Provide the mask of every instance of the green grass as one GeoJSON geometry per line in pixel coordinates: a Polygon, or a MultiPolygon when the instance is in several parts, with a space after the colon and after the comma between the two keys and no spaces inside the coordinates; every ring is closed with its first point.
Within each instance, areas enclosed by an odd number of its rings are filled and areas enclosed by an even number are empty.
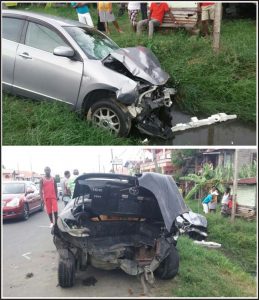
{"type": "MultiPolygon", "coordinates": [[[[170,86],[176,86],[178,90],[177,103],[182,111],[199,116],[207,116],[219,112],[224,112],[238,115],[238,119],[252,124],[256,123],[256,22],[247,20],[223,21],[221,32],[221,50],[218,56],[213,53],[211,45],[211,40],[189,35],[183,30],[171,32],[156,32],[152,41],[148,40],[146,32],[138,38],[131,30],[127,14],[117,19],[124,33],[119,35],[111,24],[111,37],[120,47],[130,47],[141,45],[148,47],[153,51],[160,61],[162,66],[171,75],[170,86]]],[[[17,109],[17,113],[31,107],[31,102],[23,101],[14,101],[12,97],[9,102],[6,95],[3,105],[3,115],[5,119],[3,128],[4,136],[3,140],[4,144],[17,143],[15,137],[19,116],[10,123],[11,118],[6,115],[17,109]]],[[[64,138],[58,138],[44,128],[40,127],[36,120],[35,126],[41,136],[45,135],[44,144],[71,144],[75,139],[74,132],[60,132],[64,138]]],[[[71,7],[48,8],[27,5],[26,9],[38,12],[43,12],[73,19],[77,19],[76,13],[71,7]]],[[[137,142],[132,139],[115,139],[108,134],[102,133],[100,140],[109,140],[108,144],[132,144],[137,142]]],[[[93,141],[99,143],[99,139],[91,135],[92,128],[89,128],[88,145],[93,141]]],[[[94,24],[97,23],[96,9],[90,8],[94,24]]],[[[23,130],[19,130],[21,135],[28,136],[27,127],[23,125],[23,130]]],[[[34,106],[35,113],[40,118],[41,114],[38,110],[40,106],[34,106]]],[[[85,139],[77,138],[75,142],[85,144],[85,139]]],[[[44,141],[38,138],[38,144],[44,141]]],[[[28,139],[25,144],[32,144],[28,139]]],[[[27,116],[20,116],[21,120],[27,116]]],[[[45,122],[54,122],[53,119],[45,122]]]]}
{"type": "Polygon", "coordinates": [[[99,128],[93,126],[80,118],[75,112],[70,110],[68,106],[64,104],[56,102],[39,102],[12,96],[4,94],[3,99],[3,103],[4,111],[2,120],[3,128],[3,144],[6,145],[123,145],[134,145],[138,143],[138,141],[133,139],[124,139],[116,137],[99,128]]]}
{"type": "MultiPolygon", "coordinates": [[[[237,219],[232,224],[229,218],[223,218],[218,211],[216,214],[212,214],[206,215],[208,223],[208,241],[214,241],[222,244],[222,247],[218,249],[210,249],[195,245],[192,240],[184,236],[180,236],[177,246],[180,257],[180,264],[179,273],[173,280],[166,282],[159,282],[159,286],[155,291],[157,296],[199,297],[256,297],[256,278],[254,277],[257,269],[256,246],[256,221],[251,222],[241,219],[237,219]]],[[[191,200],[186,204],[195,212],[203,213],[200,201],[191,200]]]]}
{"type": "Polygon", "coordinates": [[[177,246],[180,258],[180,266],[178,275],[172,280],[165,282],[159,281],[157,289],[154,291],[156,296],[190,297],[256,297],[256,283],[255,278],[246,273],[239,267],[233,263],[219,251],[215,249],[207,249],[194,244],[188,237],[181,237],[177,246]]]}

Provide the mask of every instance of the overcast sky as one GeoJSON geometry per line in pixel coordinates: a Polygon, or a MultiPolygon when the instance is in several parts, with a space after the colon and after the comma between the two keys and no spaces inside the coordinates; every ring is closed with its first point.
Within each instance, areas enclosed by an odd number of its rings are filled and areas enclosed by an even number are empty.
{"type": "Polygon", "coordinates": [[[123,164],[128,160],[137,160],[141,158],[142,150],[138,147],[129,147],[93,146],[90,147],[82,146],[9,146],[2,146],[2,165],[7,169],[15,169],[33,171],[42,174],[46,166],[50,166],[52,175],[58,174],[62,177],[65,170],[73,171],[73,169],[78,169],[80,173],[87,172],[99,172],[99,164],[100,166],[100,172],[109,172],[111,169],[111,148],[113,151],[113,156],[123,160],[123,164]]]}

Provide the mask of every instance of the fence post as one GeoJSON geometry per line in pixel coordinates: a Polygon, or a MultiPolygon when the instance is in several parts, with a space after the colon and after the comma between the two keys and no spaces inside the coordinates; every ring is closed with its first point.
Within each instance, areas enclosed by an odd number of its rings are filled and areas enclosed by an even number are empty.
{"type": "Polygon", "coordinates": [[[215,3],[215,13],[214,17],[213,32],[213,48],[216,53],[220,52],[219,51],[220,45],[220,31],[221,27],[222,9],[222,3],[215,3]]]}
{"type": "Polygon", "coordinates": [[[232,205],[231,218],[231,222],[234,222],[236,211],[236,200],[237,194],[238,178],[238,149],[235,150],[234,167],[234,171],[233,188],[233,194],[232,205]]]}

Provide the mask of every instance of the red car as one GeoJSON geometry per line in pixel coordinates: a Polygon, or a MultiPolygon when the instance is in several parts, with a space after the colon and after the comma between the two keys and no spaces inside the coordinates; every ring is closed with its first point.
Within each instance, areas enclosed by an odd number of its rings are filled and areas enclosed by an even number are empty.
{"type": "Polygon", "coordinates": [[[39,211],[44,211],[44,203],[41,198],[39,191],[34,183],[29,181],[9,181],[7,182],[3,182],[2,189],[2,211],[4,220],[9,219],[20,218],[24,220],[27,220],[32,212],[39,211]]]}

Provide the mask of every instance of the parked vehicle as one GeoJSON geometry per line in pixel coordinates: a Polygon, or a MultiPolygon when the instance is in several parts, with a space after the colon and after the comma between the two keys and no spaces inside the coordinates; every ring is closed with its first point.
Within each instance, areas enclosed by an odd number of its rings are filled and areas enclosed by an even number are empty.
{"type": "MultiPolygon", "coordinates": [[[[66,103],[88,120],[120,136],[127,136],[133,123],[142,133],[163,138],[172,137],[173,131],[184,130],[183,123],[172,131],[172,104],[176,90],[167,86],[169,75],[162,69],[158,60],[150,50],[144,47],[134,47],[122,49],[106,35],[77,21],[23,11],[16,10],[3,10],[2,17],[2,49],[3,75],[2,79],[3,89],[11,93],[40,100],[44,99],[60,101],[66,103]]],[[[228,119],[224,113],[224,116],[215,115],[201,124],[206,125],[228,119]]],[[[196,128],[199,123],[196,117],[190,124],[196,128]]]]}
{"type": "Polygon", "coordinates": [[[57,226],[53,227],[53,240],[59,254],[58,278],[60,287],[70,287],[74,285],[76,269],[85,270],[89,264],[95,267],[108,270],[120,268],[130,275],[155,275],[163,279],[171,279],[177,274],[179,266],[179,256],[176,246],[180,231],[175,219],[180,215],[188,213],[189,209],[185,204],[177,186],[171,176],[152,173],[144,173],[138,176],[125,176],[127,175],[93,173],[81,175],[77,178],[73,198],[59,215],[57,226]]]}
{"type": "Polygon", "coordinates": [[[4,220],[9,219],[20,218],[24,220],[28,220],[30,214],[37,211],[44,211],[44,203],[40,196],[39,191],[33,182],[27,181],[9,181],[7,182],[3,182],[2,187],[2,212],[4,220]]]}

